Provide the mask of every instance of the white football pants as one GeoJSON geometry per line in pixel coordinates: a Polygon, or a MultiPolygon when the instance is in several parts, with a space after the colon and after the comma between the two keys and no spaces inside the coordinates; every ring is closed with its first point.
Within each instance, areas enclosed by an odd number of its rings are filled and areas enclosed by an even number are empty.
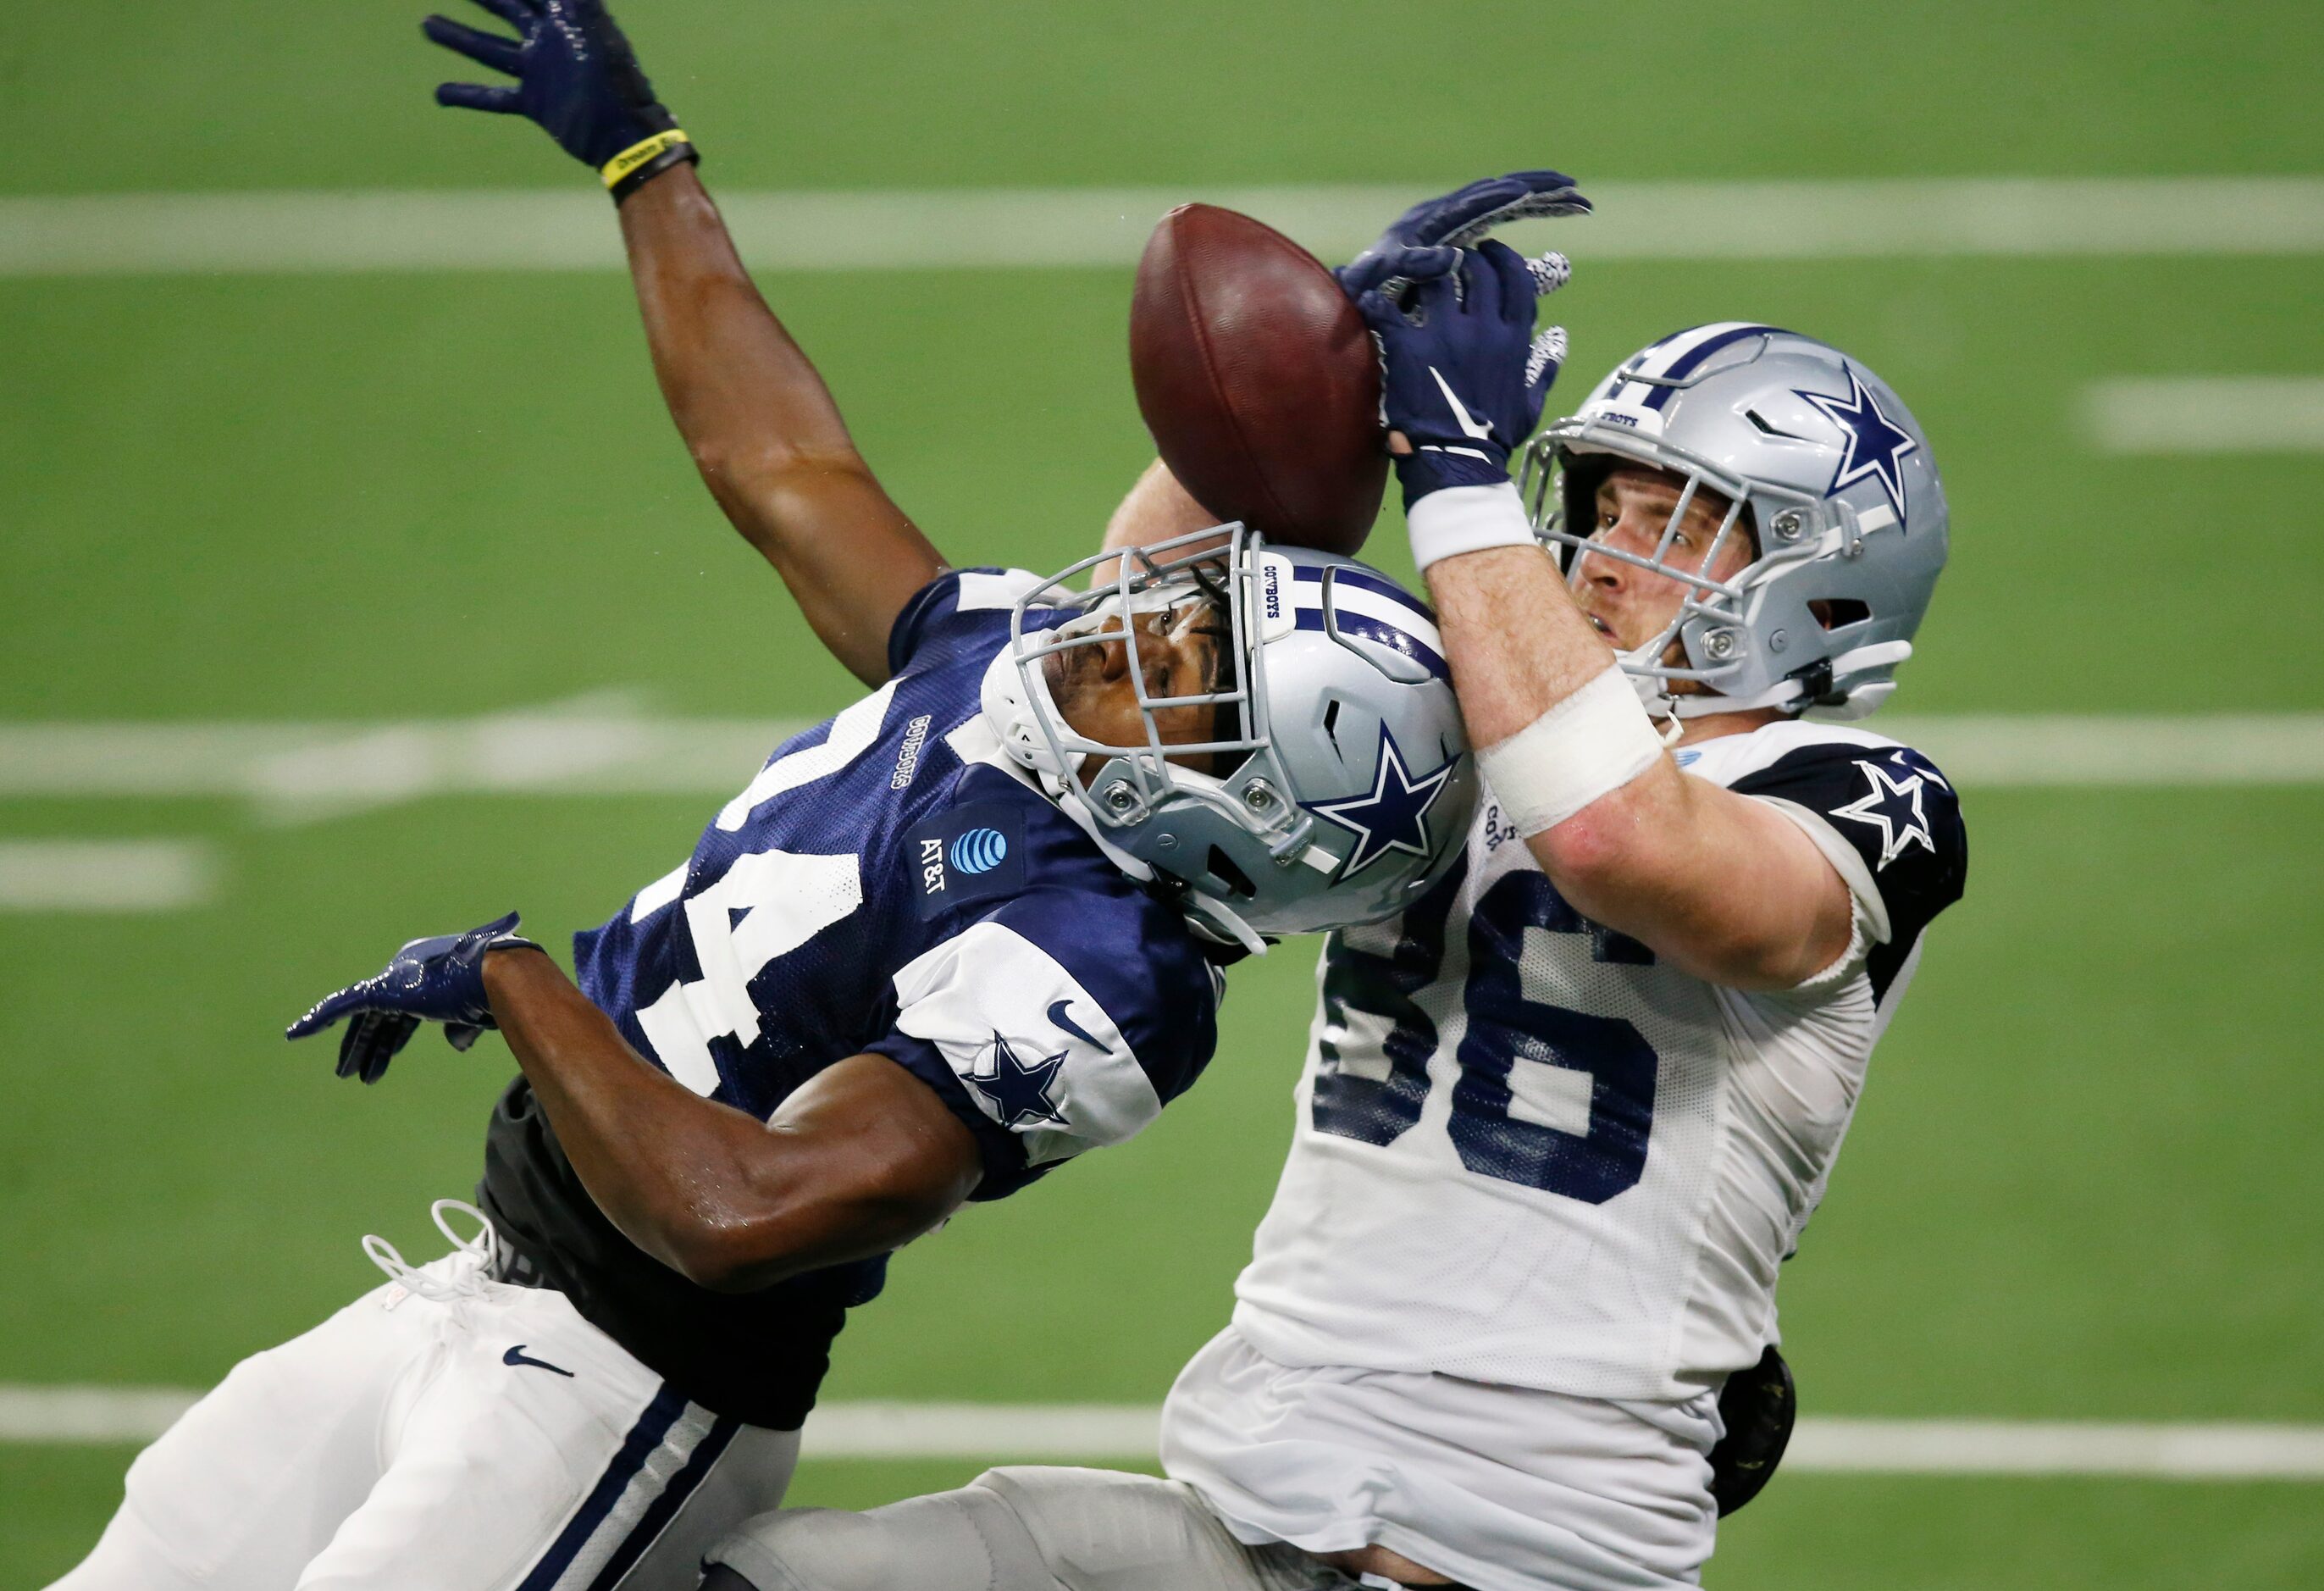
{"type": "Polygon", "coordinates": [[[1290,1366],[1268,1358],[1230,1325],[1184,1367],[1165,1404],[1159,1452],[1165,1470],[1197,1493],[1242,1542],[1286,1542],[1322,1554],[1376,1543],[1478,1591],[1692,1591],[1716,1541],[1709,1453],[1723,1432],[1713,1392],[1676,1403],[1618,1402],[1431,1374],[1342,1366],[1290,1366]]]}
{"type": "Polygon", "coordinates": [[[364,1246],[398,1281],[376,1289],[301,1337],[245,1360],[132,1465],[124,1501],[91,1555],[52,1591],[694,1591],[704,1550],[746,1516],[779,1504],[797,1457],[798,1434],[742,1425],[691,1403],[582,1317],[561,1293],[489,1281],[490,1230],[416,1272],[375,1238],[364,1246]]]}
{"type": "Polygon", "coordinates": [[[1286,1544],[1248,1546],[1235,1540],[1191,1487],[1157,1477],[1082,1468],[1014,1466],[990,1470],[964,1487],[855,1513],[826,1509],[797,1509],[755,1518],[711,1549],[714,1574],[706,1591],[1355,1591],[1356,1582],[1286,1544]]]}

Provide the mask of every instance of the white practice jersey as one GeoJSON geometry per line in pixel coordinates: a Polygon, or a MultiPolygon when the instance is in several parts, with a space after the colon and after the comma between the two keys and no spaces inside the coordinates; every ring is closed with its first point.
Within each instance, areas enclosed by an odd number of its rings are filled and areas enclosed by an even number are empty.
{"type": "Polygon", "coordinates": [[[1962,892],[1966,843],[1953,790],[1924,756],[1851,726],[1787,721],[1681,750],[1683,771],[1774,804],[1815,840],[1847,882],[1856,902],[1853,941],[1840,961],[1794,990],[1753,994],[1719,987],[1660,962],[1645,946],[1582,918],[1560,896],[1486,791],[1461,867],[1401,918],[1335,934],[1326,944],[1291,1157],[1238,1290],[1237,1330],[1279,1364],[1420,1371],[1595,1398],[1679,1401],[1716,1386],[1776,1339],[1775,1281],[1821,1194],[1859,1093],[1870,1053],[1911,976],[1925,924],[1962,892]]]}

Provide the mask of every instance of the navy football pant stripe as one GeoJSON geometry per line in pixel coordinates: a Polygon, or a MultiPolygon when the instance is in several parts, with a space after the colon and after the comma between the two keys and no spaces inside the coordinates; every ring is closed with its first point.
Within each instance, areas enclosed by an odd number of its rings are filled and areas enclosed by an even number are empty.
{"type": "Polygon", "coordinates": [[[666,1386],[647,1407],[587,1497],[545,1554],[518,1587],[518,1591],[551,1591],[631,1486],[687,1405],[684,1395],[666,1386]]]}
{"type": "Polygon", "coordinates": [[[686,1463],[591,1583],[588,1591],[610,1591],[653,1543],[690,1498],[718,1461],[741,1428],[740,1420],[718,1418],[699,1442],[686,1463]]]}

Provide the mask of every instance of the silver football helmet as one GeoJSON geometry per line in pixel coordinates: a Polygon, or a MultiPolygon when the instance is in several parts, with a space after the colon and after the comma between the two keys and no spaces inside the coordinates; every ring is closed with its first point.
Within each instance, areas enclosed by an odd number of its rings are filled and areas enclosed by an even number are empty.
{"type": "Polygon", "coordinates": [[[1698,327],[1666,337],[1628,359],[1593,390],[1578,412],[1545,430],[1526,449],[1519,479],[1539,533],[1573,575],[1582,550],[1657,571],[1687,587],[1682,607],[1668,629],[1620,658],[1656,715],[1677,717],[1766,706],[1846,719],[1865,717],[1887,698],[1948,555],[1948,515],[1943,488],[1925,435],[1893,390],[1859,363],[1822,342],[1770,326],[1736,322],[1698,327]],[[1669,471],[1683,479],[1683,494],[1653,557],[1644,558],[1591,541],[1596,488],[1609,469],[1626,460],[1669,471]],[[1756,556],[1724,582],[1670,567],[1665,561],[1688,504],[1706,487],[1732,504],[1700,567],[1710,569],[1732,536],[1751,537],[1756,556]],[[1683,679],[1716,694],[1671,694],[1671,683],[1683,679]],[[1682,643],[1683,662],[1666,661],[1673,641],[1682,643]]]}
{"type": "Polygon", "coordinates": [[[1473,810],[1477,781],[1431,610],[1392,581],[1355,560],[1306,549],[1273,546],[1238,523],[1079,561],[1022,597],[1012,614],[1011,639],[984,677],[983,712],[1007,749],[1125,871],[1175,888],[1189,918],[1221,939],[1262,948],[1261,938],[1328,930],[1392,915],[1437,881],[1462,850],[1473,810]],[[1105,744],[1077,732],[1053,698],[1047,662],[1066,648],[1125,644],[1145,737],[1137,745],[1105,744]],[[1219,678],[1201,694],[1150,697],[1138,650],[1141,615],[1180,613],[1191,603],[1224,617],[1219,678]],[[1206,707],[1215,713],[1211,740],[1165,745],[1157,714],[1206,707]],[[1119,570],[1084,592],[1074,584],[1088,570],[1118,558],[1119,570]],[[1207,757],[1210,772],[1187,767],[1189,757],[1207,757]]]}

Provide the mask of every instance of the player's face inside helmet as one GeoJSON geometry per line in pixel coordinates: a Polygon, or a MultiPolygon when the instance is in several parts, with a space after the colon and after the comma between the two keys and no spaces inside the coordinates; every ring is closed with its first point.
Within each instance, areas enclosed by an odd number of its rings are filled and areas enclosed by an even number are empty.
{"type": "MultiPolygon", "coordinates": [[[[1222,733],[1222,719],[1229,711],[1207,698],[1232,688],[1232,630],[1215,582],[1166,607],[1134,613],[1127,621],[1136,631],[1134,646],[1124,635],[1125,619],[1119,613],[1107,616],[1096,634],[1116,638],[1056,651],[1041,660],[1046,680],[1057,709],[1076,734],[1109,745],[1134,745],[1146,741],[1143,712],[1150,708],[1155,729],[1164,745],[1191,745],[1232,736],[1231,727],[1222,733]]],[[[1215,772],[1211,753],[1191,753],[1168,759],[1204,772],[1215,772]]],[[[1084,782],[1095,772],[1097,759],[1084,758],[1084,782]]]]}
{"type": "MultiPolygon", "coordinates": [[[[1637,464],[1612,467],[1597,486],[1591,541],[1645,560],[1657,557],[1668,568],[1723,581],[1731,578],[1757,558],[1756,540],[1746,516],[1721,541],[1719,533],[1732,507],[1731,501],[1707,486],[1699,486],[1674,523],[1684,493],[1685,478],[1671,472],[1637,464]]],[[[1628,652],[1647,643],[1672,624],[1690,590],[1685,582],[1618,559],[1583,552],[1578,554],[1571,578],[1578,606],[1616,649],[1628,652]]],[[[1683,647],[1674,639],[1664,661],[1683,662],[1683,647]]]]}

